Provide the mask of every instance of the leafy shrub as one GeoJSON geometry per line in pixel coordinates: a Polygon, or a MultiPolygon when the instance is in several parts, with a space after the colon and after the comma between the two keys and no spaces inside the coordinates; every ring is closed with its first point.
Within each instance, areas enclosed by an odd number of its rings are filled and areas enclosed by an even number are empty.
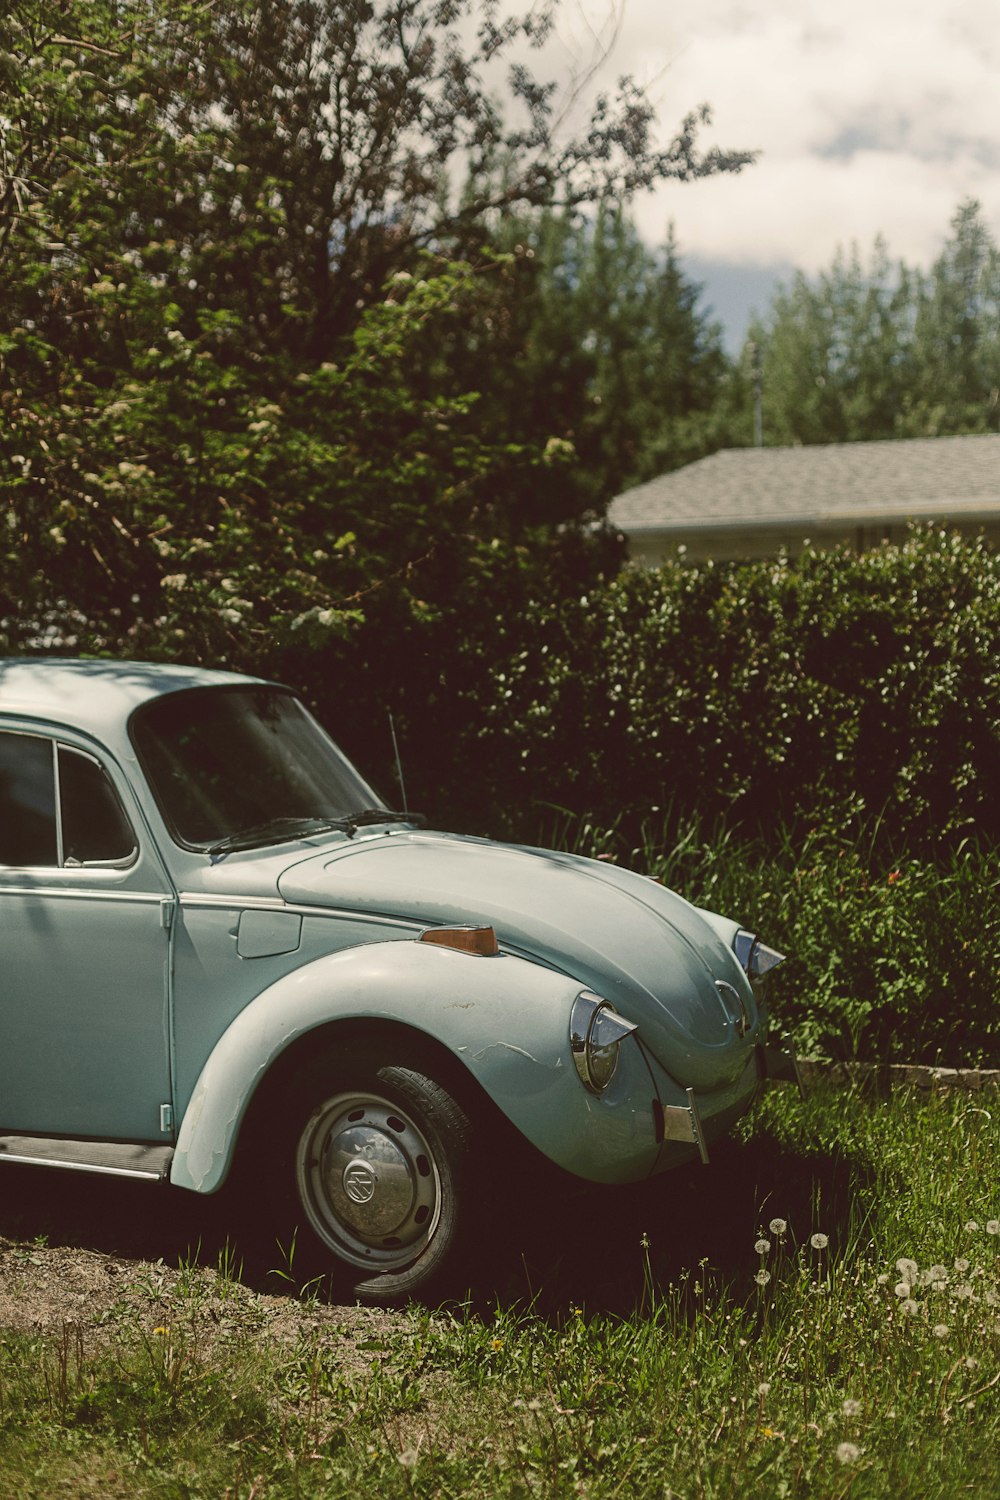
{"type": "Polygon", "coordinates": [[[720,825],[704,826],[693,818],[672,842],[647,821],[641,845],[631,848],[616,834],[586,822],[564,824],[561,837],[584,854],[600,854],[659,877],[694,903],[739,919],[787,957],[768,982],[770,1008],[777,1028],[791,1033],[801,1053],[838,1059],[1000,1067],[1000,1015],[995,996],[995,975],[1000,942],[1000,851],[969,844],[942,860],[913,854],[888,864],[867,838],[830,825],[812,830],[801,843],[772,829],[769,842],[742,840],[720,825]]]}
{"type": "MultiPolygon", "coordinates": [[[[571,601],[536,602],[498,632],[494,686],[472,734],[498,802],[516,807],[547,802],[635,830],[652,808],[719,818],[759,835],[773,825],[804,832],[831,817],[877,828],[880,847],[953,848],[970,835],[991,841],[1000,838],[1000,558],[982,542],[935,530],[915,530],[905,543],[864,553],[808,551],[793,565],[787,560],[629,572],[571,601]]],[[[472,633],[469,651],[484,649],[472,633]]]]}

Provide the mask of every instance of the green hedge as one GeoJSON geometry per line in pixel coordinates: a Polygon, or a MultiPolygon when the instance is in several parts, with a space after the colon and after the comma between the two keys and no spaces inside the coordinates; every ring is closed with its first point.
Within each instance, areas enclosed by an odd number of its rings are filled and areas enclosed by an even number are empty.
{"type": "Polygon", "coordinates": [[[902,544],[863,553],[807,551],[800,559],[735,565],[667,566],[653,573],[626,572],[609,584],[557,605],[535,601],[485,639],[472,630],[464,647],[482,686],[485,666],[493,668],[493,686],[471,717],[460,747],[494,809],[507,809],[521,826],[528,810],[549,804],[634,830],[652,809],[725,821],[757,836],[773,826],[805,833],[832,820],[877,831],[881,847],[953,849],[970,836],[992,843],[1000,831],[1000,557],[982,543],[934,530],[920,530],[902,544]]]}

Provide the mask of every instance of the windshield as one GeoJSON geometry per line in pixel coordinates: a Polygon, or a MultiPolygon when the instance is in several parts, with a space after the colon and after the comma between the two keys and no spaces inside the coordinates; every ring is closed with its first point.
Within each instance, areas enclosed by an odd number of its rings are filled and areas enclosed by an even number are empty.
{"type": "Polygon", "coordinates": [[[141,707],[132,718],[130,731],[139,759],[167,825],[180,843],[197,848],[223,844],[247,833],[247,844],[274,842],[267,833],[300,825],[300,835],[309,823],[329,824],[364,809],[381,808],[382,802],[289,690],[270,686],[242,685],[193,689],[168,694],[141,707]]]}

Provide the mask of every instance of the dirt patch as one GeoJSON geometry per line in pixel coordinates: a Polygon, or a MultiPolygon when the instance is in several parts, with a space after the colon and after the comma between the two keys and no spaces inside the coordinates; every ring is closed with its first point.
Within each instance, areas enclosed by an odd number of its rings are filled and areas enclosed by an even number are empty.
{"type": "Polygon", "coordinates": [[[217,1345],[248,1337],[289,1345],[302,1341],[330,1342],[346,1375],[369,1369],[380,1347],[412,1332],[416,1322],[409,1313],[353,1306],[331,1305],[260,1293],[205,1267],[176,1269],[159,1262],[127,1260],[85,1249],[24,1243],[0,1238],[0,1330],[60,1337],[68,1328],[78,1332],[85,1348],[92,1351],[125,1335],[156,1338],[180,1329],[207,1355],[217,1345]]]}

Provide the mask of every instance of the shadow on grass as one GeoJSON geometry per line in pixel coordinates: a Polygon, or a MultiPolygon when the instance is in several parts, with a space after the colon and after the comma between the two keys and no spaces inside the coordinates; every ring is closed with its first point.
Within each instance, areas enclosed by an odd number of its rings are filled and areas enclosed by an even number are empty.
{"type": "MultiPolygon", "coordinates": [[[[763,1132],[747,1143],[724,1141],[713,1146],[711,1165],[682,1167],[636,1187],[599,1189],[543,1179],[492,1192],[482,1254],[468,1266],[472,1307],[486,1312],[498,1305],[532,1307],[537,1314],[558,1319],[571,1307],[625,1315],[648,1302],[649,1294],[700,1268],[739,1297],[749,1293],[759,1264],[753,1244],[772,1218],[783,1218],[799,1245],[816,1229],[828,1234],[833,1252],[846,1241],[852,1219],[864,1216],[866,1184],[855,1161],[826,1152],[790,1150],[763,1132]]],[[[195,1261],[214,1269],[228,1244],[247,1284],[261,1293],[286,1294],[295,1289],[296,1273],[276,1241],[266,1195],[224,1192],[209,1199],[164,1187],[50,1169],[8,1166],[3,1169],[0,1234],[13,1240],[75,1246],[127,1259],[161,1259],[168,1264],[195,1261]]]]}
{"type": "Polygon", "coordinates": [[[767,1227],[772,1219],[785,1219],[793,1241],[801,1246],[815,1230],[827,1234],[832,1251],[848,1242],[852,1225],[865,1217],[868,1206],[866,1173],[858,1162],[827,1152],[789,1150],[765,1134],[746,1144],[729,1141],[713,1144],[710,1165],[693,1164],[634,1187],[611,1189],[580,1187],[532,1204],[532,1235],[505,1235],[494,1285],[473,1289],[476,1306],[490,1296],[506,1304],[531,1304],[542,1316],[557,1317],[569,1307],[626,1315],[687,1273],[705,1272],[714,1284],[727,1286],[738,1299],[751,1295],[760,1261],[753,1246],[761,1234],[774,1240],[767,1227]]]}

